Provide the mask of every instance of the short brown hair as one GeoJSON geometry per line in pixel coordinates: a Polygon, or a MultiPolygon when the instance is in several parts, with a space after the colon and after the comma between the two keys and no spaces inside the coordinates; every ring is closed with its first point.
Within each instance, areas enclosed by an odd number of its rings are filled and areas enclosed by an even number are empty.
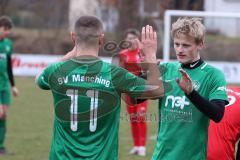
{"type": "Polygon", "coordinates": [[[7,29],[11,29],[13,27],[13,23],[11,19],[9,18],[11,17],[5,16],[1,16],[0,19],[0,27],[3,27],[7,29]]]}
{"type": "Polygon", "coordinates": [[[103,27],[102,23],[97,17],[93,16],[81,16],[76,22],[74,27],[74,31],[77,37],[77,43],[95,44],[97,41],[97,39],[96,39],[99,35],[103,33],[103,27]]]}
{"type": "Polygon", "coordinates": [[[139,39],[140,39],[140,33],[137,29],[131,28],[129,29],[127,29],[124,33],[124,38],[126,38],[128,34],[131,34],[135,36],[139,39]]]}
{"type": "Polygon", "coordinates": [[[172,28],[171,33],[172,38],[176,37],[174,36],[179,36],[179,34],[189,35],[190,36],[196,39],[195,40],[195,41],[197,44],[204,41],[205,35],[206,30],[204,25],[202,24],[201,20],[202,20],[201,18],[193,17],[182,17],[184,18],[179,18],[176,22],[172,24],[172,28]]]}

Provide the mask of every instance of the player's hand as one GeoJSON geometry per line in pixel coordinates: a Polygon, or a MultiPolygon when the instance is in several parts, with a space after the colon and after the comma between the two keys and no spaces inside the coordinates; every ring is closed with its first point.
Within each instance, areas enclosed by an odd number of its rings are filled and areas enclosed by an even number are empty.
{"type": "Polygon", "coordinates": [[[19,93],[18,89],[14,86],[13,88],[12,86],[12,92],[14,97],[16,97],[20,94],[19,93]]]}
{"type": "Polygon", "coordinates": [[[177,78],[176,81],[179,86],[186,94],[190,94],[193,90],[193,87],[192,82],[188,74],[183,69],[179,69],[180,72],[182,76],[181,80],[177,78]]]}
{"type": "Polygon", "coordinates": [[[157,45],[157,35],[155,31],[153,30],[152,26],[148,25],[142,28],[141,38],[141,42],[142,54],[144,55],[146,63],[147,62],[156,63],[156,59],[157,45]]]}

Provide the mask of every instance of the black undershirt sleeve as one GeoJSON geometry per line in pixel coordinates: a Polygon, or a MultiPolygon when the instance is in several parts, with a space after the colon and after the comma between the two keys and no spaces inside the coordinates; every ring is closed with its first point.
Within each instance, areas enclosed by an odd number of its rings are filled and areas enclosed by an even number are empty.
{"type": "Polygon", "coordinates": [[[11,85],[11,86],[15,86],[15,84],[12,70],[11,56],[9,54],[7,57],[7,71],[11,85]]]}
{"type": "Polygon", "coordinates": [[[204,114],[215,122],[220,122],[224,114],[225,107],[226,103],[226,101],[218,99],[216,99],[209,101],[204,98],[200,95],[199,95],[197,91],[193,90],[189,95],[186,95],[189,99],[196,107],[196,108],[204,114]]]}
{"type": "Polygon", "coordinates": [[[239,140],[238,144],[236,158],[236,160],[240,160],[240,142],[239,140]]]}

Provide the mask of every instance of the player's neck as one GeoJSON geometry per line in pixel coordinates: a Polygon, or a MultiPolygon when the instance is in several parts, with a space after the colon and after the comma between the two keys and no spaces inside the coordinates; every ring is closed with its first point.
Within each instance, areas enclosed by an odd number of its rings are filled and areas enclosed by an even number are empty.
{"type": "Polygon", "coordinates": [[[181,64],[181,67],[184,68],[193,69],[198,67],[204,62],[200,57],[199,59],[193,62],[185,64],[181,64]]]}
{"type": "Polygon", "coordinates": [[[84,56],[96,56],[96,57],[98,56],[99,48],[100,47],[95,47],[81,46],[76,46],[74,50],[74,55],[75,57],[84,56]]]}

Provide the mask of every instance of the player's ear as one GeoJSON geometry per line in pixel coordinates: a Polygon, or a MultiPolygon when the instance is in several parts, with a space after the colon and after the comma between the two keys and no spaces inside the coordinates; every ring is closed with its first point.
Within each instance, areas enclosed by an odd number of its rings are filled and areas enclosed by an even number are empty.
{"type": "Polygon", "coordinates": [[[201,41],[198,45],[197,49],[200,50],[201,50],[205,47],[204,42],[205,41],[201,41]]]}
{"type": "Polygon", "coordinates": [[[76,42],[76,34],[75,33],[71,31],[70,33],[71,39],[75,45],[76,42]]]}
{"type": "Polygon", "coordinates": [[[99,44],[100,46],[103,45],[104,41],[104,34],[103,33],[99,35],[99,44]]]}

